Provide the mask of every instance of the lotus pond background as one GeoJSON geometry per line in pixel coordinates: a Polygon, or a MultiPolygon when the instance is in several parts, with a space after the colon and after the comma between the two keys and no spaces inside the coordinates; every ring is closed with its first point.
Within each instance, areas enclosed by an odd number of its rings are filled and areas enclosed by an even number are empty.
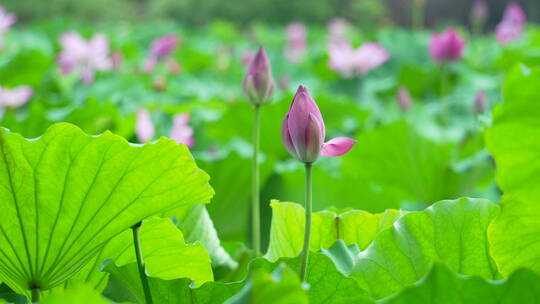
{"type": "MultiPolygon", "coordinates": [[[[156,289],[179,290],[172,298],[153,300],[157,303],[184,303],[189,290],[197,303],[240,303],[248,293],[252,303],[308,303],[369,303],[380,302],[419,303],[441,294],[441,303],[539,302],[540,160],[540,69],[540,4],[536,1],[485,1],[485,11],[479,11],[471,1],[272,1],[260,0],[247,4],[242,1],[53,1],[3,0],[4,13],[0,13],[0,86],[1,126],[30,139],[58,131],[83,136],[65,125],[46,130],[57,122],[69,122],[88,134],[100,134],[108,130],[134,143],[157,141],[165,135],[188,147],[198,167],[208,174],[214,195],[189,184],[182,186],[192,192],[191,206],[148,219],[142,247],[160,246],[158,241],[165,234],[183,246],[199,241],[189,259],[193,264],[165,274],[153,268],[156,289]],[[311,287],[307,289],[295,278],[303,231],[304,172],[301,164],[292,159],[283,145],[280,132],[282,122],[298,85],[306,86],[322,111],[329,137],[346,136],[359,141],[350,153],[339,158],[319,158],[314,169],[314,232],[311,287]],[[253,109],[242,92],[242,80],[259,45],[267,50],[278,87],[271,104],[262,107],[261,164],[262,243],[265,257],[250,261],[250,200],[253,109]],[[463,43],[457,55],[440,59],[432,53],[434,34],[453,29],[463,43]],[[354,49],[375,42],[385,53],[383,60],[375,53],[355,57],[354,49]],[[526,19],[515,21],[507,10],[514,5],[522,7],[526,19]],[[444,282],[440,290],[428,283],[435,278],[444,282]],[[248,262],[253,274],[245,285],[248,262]],[[441,242],[451,244],[441,250],[441,242]]],[[[42,303],[59,303],[72,297],[71,303],[106,300],[144,302],[141,292],[130,288],[128,276],[135,266],[127,256],[107,256],[129,241],[129,235],[118,234],[97,256],[87,256],[101,271],[89,266],[71,276],[72,284],[62,281],[65,291],[50,292],[42,303]],[[117,263],[101,264],[111,258],[117,263]]],[[[22,302],[14,283],[2,276],[1,298],[22,302]]]]}

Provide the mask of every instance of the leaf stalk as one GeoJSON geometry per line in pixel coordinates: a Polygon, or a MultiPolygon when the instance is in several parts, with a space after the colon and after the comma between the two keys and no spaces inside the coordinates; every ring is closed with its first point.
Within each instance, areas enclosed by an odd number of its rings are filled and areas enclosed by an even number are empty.
{"type": "Polygon", "coordinates": [[[152,299],[150,290],[147,277],[145,271],[145,267],[141,248],[140,241],[140,237],[139,230],[142,223],[142,221],[131,227],[133,234],[134,245],[138,268],[141,281],[143,288],[145,299],[147,304],[152,304],[152,299]]]}

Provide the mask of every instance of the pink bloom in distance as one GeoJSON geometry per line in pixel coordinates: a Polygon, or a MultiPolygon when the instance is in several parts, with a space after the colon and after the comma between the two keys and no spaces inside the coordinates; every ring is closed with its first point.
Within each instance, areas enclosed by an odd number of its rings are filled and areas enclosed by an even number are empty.
{"type": "Polygon", "coordinates": [[[286,32],[288,43],[285,49],[285,58],[291,63],[297,63],[301,61],[305,54],[307,50],[307,29],[303,24],[298,22],[290,23],[286,28],[286,32]]]}
{"type": "Polygon", "coordinates": [[[457,61],[461,59],[465,45],[465,41],[463,40],[455,29],[448,29],[443,32],[438,34],[433,34],[430,41],[429,50],[430,55],[436,62],[440,63],[444,63],[457,61]]]}
{"type": "Polygon", "coordinates": [[[136,134],[139,142],[147,142],[151,140],[154,136],[155,132],[155,128],[151,120],[150,114],[147,110],[143,108],[137,112],[136,125],[136,134]]]}
{"type": "Polygon", "coordinates": [[[515,2],[510,2],[506,8],[504,13],[503,18],[496,28],[495,33],[497,40],[501,45],[505,45],[517,40],[522,37],[527,20],[525,13],[521,7],[515,2]]]}
{"type": "Polygon", "coordinates": [[[329,67],[333,70],[348,78],[357,75],[363,75],[385,63],[389,59],[389,55],[385,48],[377,43],[371,42],[366,42],[356,49],[353,48],[350,42],[346,40],[341,40],[343,41],[331,44],[329,50],[329,67]]]}
{"type": "Polygon", "coordinates": [[[69,32],[62,35],[60,39],[62,50],[58,57],[58,61],[61,67],[62,73],[67,74],[73,72],[79,73],[84,83],[89,85],[93,80],[95,75],[95,71],[103,71],[110,70],[113,66],[113,62],[109,55],[109,44],[107,39],[104,35],[98,34],[94,35],[90,40],[86,40],[75,32],[69,32]]]}
{"type": "Polygon", "coordinates": [[[13,88],[8,89],[0,86],[0,107],[15,108],[19,107],[25,104],[29,101],[33,94],[33,89],[29,86],[20,86],[13,88]]]}
{"type": "Polygon", "coordinates": [[[193,137],[194,130],[189,126],[190,116],[191,115],[185,113],[174,115],[173,122],[173,126],[171,130],[170,137],[172,139],[179,143],[186,145],[187,147],[191,147],[194,145],[195,141],[193,137]]]}

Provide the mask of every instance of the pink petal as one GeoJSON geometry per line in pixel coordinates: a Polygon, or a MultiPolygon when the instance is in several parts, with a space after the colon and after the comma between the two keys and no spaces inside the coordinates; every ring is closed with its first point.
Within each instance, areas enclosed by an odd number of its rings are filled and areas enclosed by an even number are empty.
{"type": "Polygon", "coordinates": [[[322,156],[330,157],[334,157],[343,155],[349,152],[356,143],[356,140],[344,137],[339,137],[332,139],[327,142],[323,144],[323,147],[321,153],[322,156]]]}
{"type": "Polygon", "coordinates": [[[155,133],[155,129],[153,124],[151,120],[150,113],[145,109],[141,109],[137,112],[136,129],[136,135],[140,142],[146,142],[151,140],[155,133]]]}

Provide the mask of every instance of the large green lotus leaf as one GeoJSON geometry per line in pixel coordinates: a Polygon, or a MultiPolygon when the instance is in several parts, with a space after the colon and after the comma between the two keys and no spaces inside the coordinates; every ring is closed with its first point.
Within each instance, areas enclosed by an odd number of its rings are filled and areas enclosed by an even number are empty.
{"type": "MultiPolygon", "coordinates": [[[[452,145],[438,143],[424,137],[415,130],[410,124],[402,121],[383,126],[363,133],[356,146],[343,160],[342,170],[348,178],[348,184],[363,184],[370,185],[370,187],[363,186],[367,191],[384,192],[400,198],[401,202],[407,201],[426,206],[443,199],[456,198],[467,194],[468,189],[464,189],[459,181],[460,175],[452,169],[452,145]]],[[[359,194],[358,200],[377,196],[363,194],[359,194]]],[[[378,204],[388,206],[389,202],[382,201],[378,204]]],[[[474,181],[470,183],[474,185],[474,181]]]]}
{"type": "MultiPolygon", "coordinates": [[[[333,261],[326,254],[311,251],[309,257],[309,264],[307,272],[308,293],[309,303],[316,304],[321,303],[352,303],[348,299],[360,297],[367,297],[366,293],[355,279],[345,275],[337,269],[333,261]]],[[[252,261],[250,265],[250,270],[264,269],[268,272],[275,270],[280,264],[284,263],[298,274],[301,266],[301,257],[295,257],[293,258],[280,258],[275,262],[271,262],[264,258],[258,258],[252,261]]]]}
{"type": "MultiPolygon", "coordinates": [[[[397,210],[389,210],[380,214],[372,214],[368,212],[357,210],[352,210],[339,214],[329,211],[323,211],[312,213],[312,232],[310,246],[311,251],[317,251],[322,248],[329,248],[339,239],[343,239],[347,245],[356,244],[362,249],[365,249],[379,232],[391,226],[393,222],[399,218],[401,212],[397,210]]],[[[303,246],[305,219],[305,208],[298,204],[272,201],[271,205],[273,212],[270,235],[270,241],[268,250],[266,256],[269,260],[274,261],[281,257],[293,257],[299,255],[303,246]]]]}
{"type": "MultiPolygon", "coordinates": [[[[208,211],[214,221],[215,226],[223,240],[234,241],[244,241],[247,237],[250,225],[249,218],[249,211],[251,199],[251,157],[237,153],[230,153],[226,158],[213,161],[198,161],[199,166],[212,176],[212,185],[216,191],[216,195],[213,199],[213,204],[208,206],[208,211]]],[[[261,165],[261,173],[260,177],[261,185],[263,185],[273,170],[274,161],[267,159],[261,165]]],[[[252,153],[249,148],[247,153],[252,153]]]]}
{"type": "Polygon", "coordinates": [[[540,299],[540,277],[536,273],[529,269],[520,269],[513,273],[507,278],[499,280],[485,280],[476,276],[465,276],[454,273],[445,264],[435,263],[427,275],[419,281],[413,285],[408,286],[398,293],[380,300],[367,299],[361,296],[352,300],[358,304],[406,304],[410,303],[427,304],[431,303],[450,304],[490,304],[537,303],[540,299]]]}
{"type": "Polygon", "coordinates": [[[103,297],[99,292],[95,290],[91,287],[87,285],[80,285],[65,290],[53,293],[42,301],[39,303],[46,304],[71,304],[75,303],[80,304],[110,304],[111,302],[103,297]]]}
{"type": "MultiPolygon", "coordinates": [[[[183,279],[165,280],[152,277],[148,277],[152,298],[154,303],[173,304],[181,303],[220,304],[232,296],[242,288],[243,283],[228,283],[208,282],[197,288],[190,287],[191,280],[187,279],[183,279]]],[[[112,260],[104,265],[103,270],[110,274],[110,279],[109,284],[105,290],[104,295],[113,300],[121,302],[145,303],[144,293],[138,271],[137,265],[133,263],[118,267],[112,260]]]]}
{"type": "Polygon", "coordinates": [[[185,237],[186,241],[191,242],[200,242],[207,250],[212,260],[212,265],[217,266],[223,266],[231,269],[237,267],[238,263],[232,259],[232,258],[222,246],[216,230],[205,205],[199,204],[191,207],[183,217],[179,217],[180,225],[185,237]]]}
{"type": "Polygon", "coordinates": [[[452,271],[466,275],[474,275],[487,279],[495,279],[498,275],[497,269],[489,254],[489,248],[487,240],[487,227],[499,211],[499,207],[487,200],[463,198],[452,201],[442,201],[434,204],[423,211],[407,213],[398,219],[390,228],[380,232],[366,250],[362,251],[356,258],[355,265],[351,274],[373,297],[378,299],[386,297],[419,280],[426,275],[434,262],[440,262],[449,266],[452,271]]]}
{"type": "Polygon", "coordinates": [[[507,279],[497,280],[485,280],[479,277],[467,277],[453,273],[446,265],[435,263],[428,275],[416,284],[408,287],[401,292],[388,298],[375,302],[377,303],[400,304],[410,303],[427,304],[431,303],[446,304],[469,304],[476,303],[480,304],[525,303],[531,304],[540,302],[540,277],[529,269],[521,269],[510,275],[507,279]]]}
{"type": "Polygon", "coordinates": [[[497,166],[497,181],[503,192],[501,214],[494,222],[489,231],[489,238],[491,245],[491,253],[503,275],[507,275],[521,267],[530,268],[540,273],[540,126],[540,92],[537,87],[540,82],[540,70],[529,71],[523,66],[512,71],[507,78],[504,87],[504,104],[494,110],[493,127],[487,132],[486,140],[488,148],[495,158],[497,166]]]}
{"type": "MultiPolygon", "coordinates": [[[[188,278],[198,285],[213,280],[213,277],[210,258],[204,247],[198,243],[186,244],[182,232],[168,219],[152,217],[143,221],[140,230],[140,239],[142,251],[146,267],[146,273],[152,277],[167,280],[182,278],[188,278]]],[[[126,230],[106,244],[100,252],[80,271],[68,281],[70,286],[83,283],[93,285],[98,290],[102,290],[106,285],[107,272],[100,272],[101,265],[108,260],[114,260],[117,265],[121,266],[136,262],[134,251],[132,231],[126,230]]]]}
{"type": "Polygon", "coordinates": [[[306,291],[304,289],[297,273],[290,269],[286,265],[282,264],[271,273],[268,273],[261,269],[256,269],[252,275],[250,280],[239,293],[235,295],[225,302],[225,304],[249,304],[253,303],[264,304],[305,304],[309,303],[306,291]]]}
{"type": "Polygon", "coordinates": [[[0,166],[2,185],[0,189],[0,278],[16,291],[23,293],[33,285],[45,290],[60,284],[81,269],[102,247],[106,242],[148,216],[184,205],[208,202],[213,193],[208,183],[208,175],[198,169],[186,147],[166,138],[144,145],[130,145],[122,138],[107,132],[99,136],[88,136],[75,126],[63,123],[54,125],[40,138],[31,141],[6,130],[0,131],[0,146],[2,150],[2,160],[0,166]]]}

